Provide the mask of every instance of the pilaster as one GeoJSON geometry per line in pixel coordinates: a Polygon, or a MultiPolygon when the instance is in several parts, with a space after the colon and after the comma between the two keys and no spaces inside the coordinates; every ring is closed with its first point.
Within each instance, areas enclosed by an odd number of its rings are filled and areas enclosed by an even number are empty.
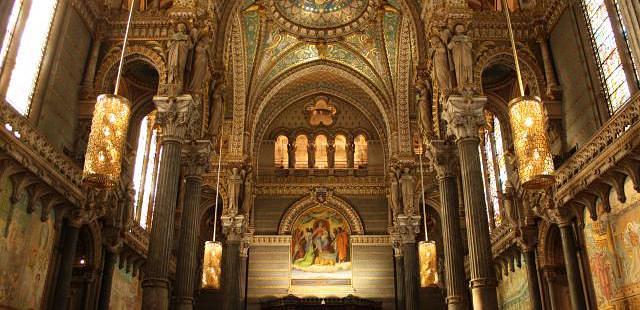
{"type": "Polygon", "coordinates": [[[418,263],[418,256],[416,242],[416,235],[420,232],[421,216],[413,216],[399,215],[396,219],[396,228],[399,235],[402,248],[404,267],[404,281],[405,303],[405,309],[410,310],[419,310],[419,280],[418,276],[419,272],[418,263]]]}
{"type": "Polygon", "coordinates": [[[235,310],[240,308],[240,265],[241,243],[247,226],[244,215],[235,215],[231,216],[223,215],[221,218],[223,233],[226,237],[224,244],[223,251],[222,282],[223,293],[225,297],[222,308],[225,310],[235,310]]]}

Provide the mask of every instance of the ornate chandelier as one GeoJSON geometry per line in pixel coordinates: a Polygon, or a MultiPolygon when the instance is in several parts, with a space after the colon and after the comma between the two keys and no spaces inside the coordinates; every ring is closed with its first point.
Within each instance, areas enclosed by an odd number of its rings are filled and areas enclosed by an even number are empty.
{"type": "Polygon", "coordinates": [[[419,158],[421,179],[421,189],[422,209],[425,240],[419,242],[418,247],[419,267],[420,287],[432,287],[438,285],[437,258],[436,245],[434,241],[429,241],[428,236],[427,224],[426,201],[425,196],[423,164],[422,156],[424,156],[424,150],[422,142],[423,138],[420,144],[420,154],[419,158]]]}
{"type": "Polygon", "coordinates": [[[121,162],[131,110],[129,101],[118,94],[124,58],[135,2],[137,2],[133,0],[131,4],[116,81],[114,94],[102,94],[97,96],[85,158],[83,173],[83,181],[87,184],[99,188],[111,188],[116,184],[120,176],[121,168],[121,162]]]}
{"type": "Polygon", "coordinates": [[[540,98],[525,95],[510,16],[509,10],[506,0],[502,0],[507,21],[509,34],[512,47],[519,89],[521,96],[509,101],[509,117],[513,135],[515,154],[517,159],[519,176],[522,187],[526,189],[543,189],[552,186],[556,180],[553,175],[554,167],[546,130],[546,111],[540,98]]]}
{"type": "MultiPolygon", "coordinates": [[[[217,220],[218,206],[219,188],[222,153],[222,137],[219,141],[220,145],[218,155],[217,171],[216,190],[215,204],[213,222],[213,237],[212,241],[206,241],[204,251],[203,265],[201,285],[203,289],[220,289],[221,261],[222,263],[222,246],[220,242],[216,242],[216,236],[217,220]]],[[[220,138],[223,135],[224,129],[222,125],[220,133],[220,138]]]]}

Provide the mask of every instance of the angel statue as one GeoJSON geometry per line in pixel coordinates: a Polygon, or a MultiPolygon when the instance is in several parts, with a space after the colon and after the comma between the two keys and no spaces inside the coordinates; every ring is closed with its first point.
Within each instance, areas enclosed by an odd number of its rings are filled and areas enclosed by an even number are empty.
{"type": "Polygon", "coordinates": [[[182,85],[184,81],[184,76],[187,62],[189,57],[190,51],[193,46],[192,38],[187,33],[187,29],[185,23],[178,23],[176,27],[176,31],[172,34],[167,47],[168,52],[167,53],[168,73],[167,82],[170,84],[175,84],[182,85]]]}

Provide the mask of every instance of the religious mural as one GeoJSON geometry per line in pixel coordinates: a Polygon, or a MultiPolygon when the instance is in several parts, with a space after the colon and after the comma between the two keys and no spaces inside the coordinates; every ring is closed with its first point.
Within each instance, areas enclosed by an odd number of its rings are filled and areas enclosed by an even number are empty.
{"type": "Polygon", "coordinates": [[[499,309],[504,310],[525,310],[532,309],[530,302],[530,292],[528,287],[527,268],[523,257],[522,259],[520,267],[515,266],[515,270],[510,272],[507,276],[503,276],[499,283],[497,290],[498,292],[498,299],[499,309]]]}
{"type": "Polygon", "coordinates": [[[295,223],[292,230],[291,257],[291,285],[351,285],[352,273],[350,239],[350,228],[344,217],[331,208],[323,207],[314,207],[300,216],[295,223]]]}
{"type": "Polygon", "coordinates": [[[131,272],[127,272],[124,269],[116,268],[113,277],[112,292],[110,306],[110,310],[138,310],[142,308],[142,291],[140,276],[133,276],[131,272]]]}
{"type": "Polygon", "coordinates": [[[0,181],[0,296],[0,309],[40,309],[55,237],[54,224],[55,215],[52,213],[47,221],[42,222],[39,213],[27,213],[28,196],[24,195],[15,203],[11,203],[10,196],[14,187],[7,177],[0,181]]]}
{"type": "Polygon", "coordinates": [[[616,192],[611,190],[609,199],[611,206],[611,213],[602,212],[603,206],[599,204],[600,214],[597,221],[592,221],[587,210],[585,214],[585,223],[584,234],[589,263],[597,304],[600,309],[614,308],[624,305],[629,307],[640,306],[640,194],[634,190],[632,180],[627,179],[624,186],[626,197],[625,203],[619,203],[616,192]]]}

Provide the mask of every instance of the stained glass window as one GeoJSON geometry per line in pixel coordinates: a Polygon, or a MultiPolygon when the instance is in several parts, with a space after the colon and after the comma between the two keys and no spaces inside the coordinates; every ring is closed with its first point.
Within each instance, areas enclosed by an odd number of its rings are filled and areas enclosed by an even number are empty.
{"type": "MultiPolygon", "coordinates": [[[[585,14],[591,34],[598,65],[608,101],[609,110],[611,114],[615,113],[630,97],[629,85],[625,74],[620,55],[617,47],[611,19],[609,15],[605,4],[605,0],[583,0],[585,14]]],[[[619,16],[615,16],[616,20],[619,20],[619,16]]]]}
{"type": "Polygon", "coordinates": [[[492,113],[486,110],[485,114],[488,120],[488,126],[483,130],[482,137],[482,142],[479,151],[481,154],[481,168],[483,176],[483,182],[487,207],[487,213],[492,227],[499,226],[502,219],[500,210],[501,202],[500,193],[504,191],[506,187],[507,181],[506,158],[504,150],[504,144],[502,128],[499,119],[492,113]]]}
{"type": "Polygon", "coordinates": [[[4,63],[10,46],[18,19],[20,13],[23,6],[23,0],[16,0],[13,5],[11,11],[4,36],[0,46],[0,72],[2,72],[2,68],[4,67],[4,63]]]}
{"type": "Polygon", "coordinates": [[[17,51],[15,65],[12,69],[10,80],[6,95],[6,100],[19,112],[24,115],[28,115],[32,96],[40,70],[45,50],[48,42],[49,34],[58,1],[56,0],[40,0],[33,2],[29,9],[29,14],[25,24],[24,29],[20,35],[19,45],[17,51]]]}
{"type": "Polygon", "coordinates": [[[135,195],[134,205],[135,215],[135,220],[146,230],[151,222],[152,207],[154,202],[156,178],[158,170],[159,157],[158,138],[158,132],[155,123],[155,112],[152,112],[141,121],[137,147],[133,178],[135,195]]]}

